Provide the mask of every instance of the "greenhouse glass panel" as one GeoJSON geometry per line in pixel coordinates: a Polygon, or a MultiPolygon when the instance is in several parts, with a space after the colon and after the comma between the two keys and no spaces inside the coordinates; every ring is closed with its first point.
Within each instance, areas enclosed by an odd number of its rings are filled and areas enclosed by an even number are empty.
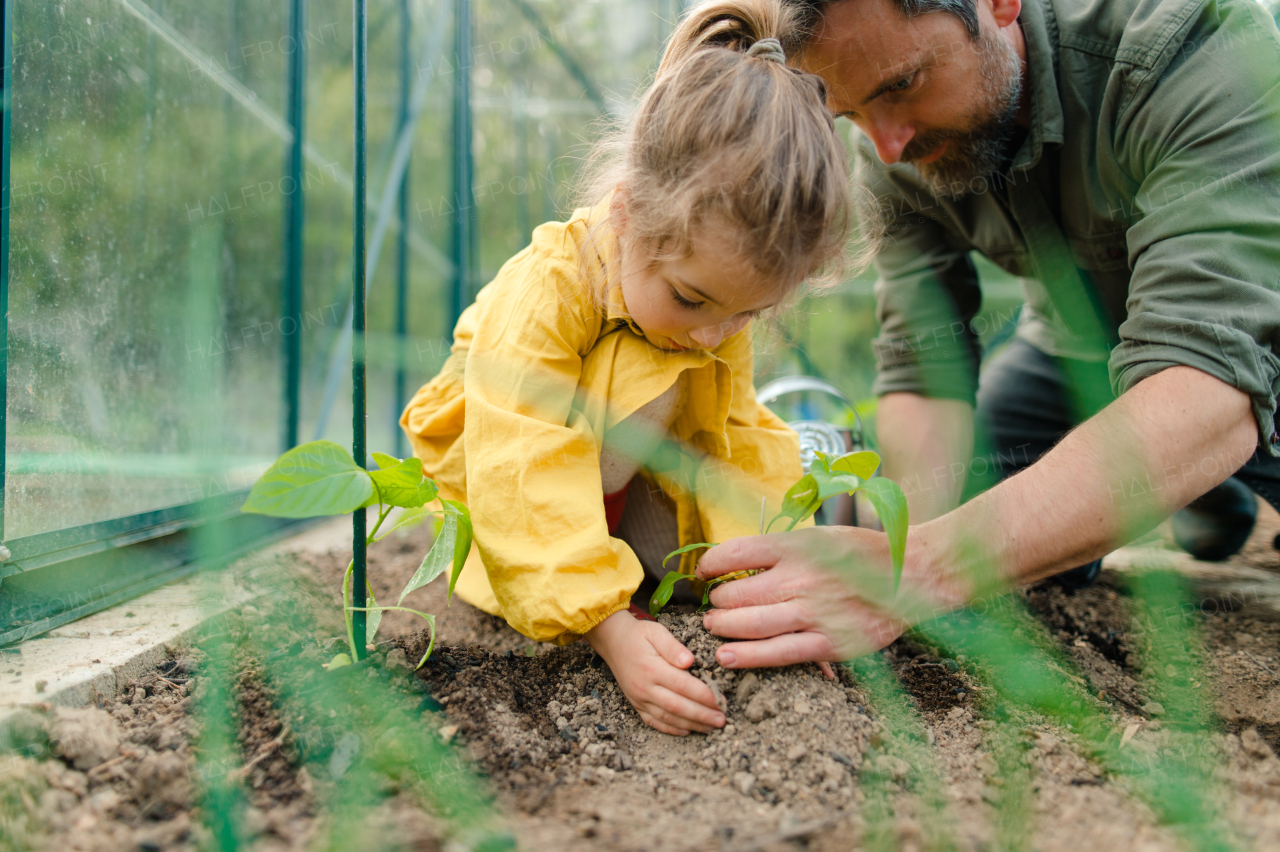
{"type": "Polygon", "coordinates": [[[13,538],[176,505],[249,486],[257,472],[280,448],[280,348],[288,324],[280,321],[282,199],[290,189],[284,170],[287,27],[283,4],[64,0],[54,3],[18,1],[13,29],[14,77],[11,162],[9,381],[5,536],[13,538]]]}

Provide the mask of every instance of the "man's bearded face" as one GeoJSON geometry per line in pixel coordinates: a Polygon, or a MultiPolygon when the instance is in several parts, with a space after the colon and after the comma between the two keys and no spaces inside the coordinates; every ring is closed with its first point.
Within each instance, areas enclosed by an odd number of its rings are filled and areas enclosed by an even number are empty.
{"type": "Polygon", "coordinates": [[[977,181],[998,171],[1003,163],[1008,146],[1015,133],[1015,119],[1022,93],[1021,61],[1006,40],[983,31],[975,44],[982,66],[981,84],[976,92],[969,120],[961,127],[928,131],[912,139],[903,150],[901,159],[912,164],[927,183],[931,191],[942,198],[958,198],[966,194],[977,181]],[[945,144],[949,143],[941,156],[932,163],[916,162],[945,144]]]}

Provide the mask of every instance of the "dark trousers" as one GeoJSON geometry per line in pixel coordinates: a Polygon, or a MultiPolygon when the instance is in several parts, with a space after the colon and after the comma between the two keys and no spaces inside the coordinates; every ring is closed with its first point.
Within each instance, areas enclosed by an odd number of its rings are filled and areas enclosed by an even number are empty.
{"type": "MultiPolygon", "coordinates": [[[[967,491],[970,495],[984,489],[1032,464],[1051,449],[1069,431],[1112,400],[1104,366],[1056,359],[1017,337],[987,365],[980,379],[976,417],[979,454],[985,453],[991,472],[987,477],[977,477],[967,491]]],[[[1280,459],[1257,453],[1227,481],[1184,511],[1194,513],[1197,507],[1203,508],[1207,523],[1238,524],[1242,515],[1235,494],[1245,493],[1245,487],[1280,510],[1280,459]]]]}

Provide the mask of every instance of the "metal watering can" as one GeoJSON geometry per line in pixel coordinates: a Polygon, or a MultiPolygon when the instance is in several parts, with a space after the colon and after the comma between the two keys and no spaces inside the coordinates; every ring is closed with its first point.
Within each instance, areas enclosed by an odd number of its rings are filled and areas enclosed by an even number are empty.
{"type": "MultiPolygon", "coordinates": [[[[770,382],[757,391],[757,399],[783,417],[800,438],[800,460],[806,475],[810,470],[818,451],[837,456],[864,449],[864,426],[853,405],[838,388],[825,381],[809,376],[789,376],[770,382]],[[785,404],[778,404],[779,397],[792,397],[785,404]],[[824,410],[832,413],[822,416],[824,410]]],[[[826,502],[817,514],[816,521],[824,525],[857,526],[857,508],[855,499],[848,495],[842,495],[826,502]]]]}

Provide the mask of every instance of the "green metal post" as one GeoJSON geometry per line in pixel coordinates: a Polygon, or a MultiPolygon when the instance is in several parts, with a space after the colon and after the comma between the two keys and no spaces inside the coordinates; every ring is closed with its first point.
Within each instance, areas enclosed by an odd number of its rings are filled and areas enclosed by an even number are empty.
{"type": "MultiPolygon", "coordinates": [[[[407,292],[408,266],[407,243],[409,186],[409,168],[407,164],[398,187],[398,214],[400,225],[396,246],[396,371],[392,422],[397,423],[406,403],[406,363],[408,296],[407,292]]],[[[410,82],[412,77],[410,52],[412,24],[408,0],[400,0],[401,31],[400,36],[401,65],[397,128],[397,138],[403,133],[409,121],[410,82]]],[[[407,453],[406,440],[402,429],[394,428],[396,457],[405,457],[407,453]]]]}
{"type": "Polygon", "coordinates": [[[453,189],[456,206],[452,235],[452,260],[455,268],[452,290],[450,332],[454,328],[462,312],[471,302],[472,273],[474,254],[474,210],[472,146],[472,112],[470,99],[471,49],[470,0],[455,0],[455,20],[454,35],[457,70],[455,78],[453,110],[452,167],[453,189]]]}
{"type": "Polygon", "coordinates": [[[287,157],[287,166],[292,188],[285,201],[285,264],[282,300],[282,329],[293,329],[282,336],[284,379],[283,385],[284,431],[282,438],[283,451],[298,445],[299,426],[302,298],[303,236],[305,201],[303,189],[305,94],[305,40],[306,0],[290,0],[289,30],[294,49],[289,57],[288,76],[288,121],[293,135],[287,157]]]}
{"type": "MultiPolygon", "coordinates": [[[[367,465],[366,430],[366,376],[365,329],[366,256],[365,243],[367,142],[366,137],[367,10],[366,0],[354,0],[353,55],[354,122],[353,205],[353,335],[352,339],[353,421],[353,457],[360,466],[367,465]]],[[[358,508],[353,515],[353,569],[350,605],[358,611],[352,613],[357,656],[363,658],[367,613],[358,610],[366,606],[366,512],[358,508]]]]}
{"type": "Polygon", "coordinates": [[[7,402],[9,253],[11,116],[13,98],[12,87],[12,40],[13,0],[3,0],[3,19],[0,24],[2,30],[3,76],[2,139],[0,151],[0,541],[4,540],[5,501],[6,482],[7,402]]]}

